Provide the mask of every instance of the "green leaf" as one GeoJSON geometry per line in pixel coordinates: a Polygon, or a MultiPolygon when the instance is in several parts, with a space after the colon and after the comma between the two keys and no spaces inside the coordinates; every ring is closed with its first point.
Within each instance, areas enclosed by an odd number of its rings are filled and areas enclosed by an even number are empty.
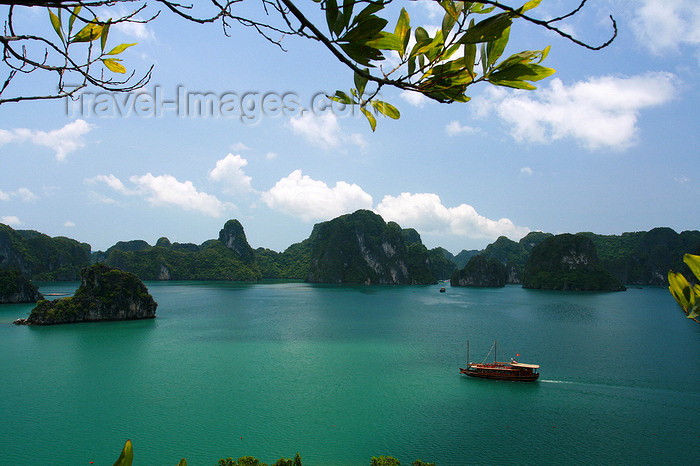
{"type": "Polygon", "coordinates": [[[449,34],[457,21],[455,19],[449,12],[444,15],[441,27],[442,33],[444,38],[447,38],[449,34]]]}
{"type": "Polygon", "coordinates": [[[384,1],[373,1],[368,4],[353,20],[352,25],[358,24],[374,14],[384,8],[384,1]]]}
{"type": "Polygon", "coordinates": [[[380,113],[388,117],[396,120],[400,118],[400,114],[399,110],[392,105],[386,102],[375,100],[371,101],[371,103],[374,108],[380,113]]]}
{"type": "Polygon", "coordinates": [[[339,27],[337,34],[341,33],[343,29],[347,28],[350,22],[352,15],[353,10],[356,0],[343,0],[343,11],[339,27]]]}
{"type": "Polygon", "coordinates": [[[487,44],[487,48],[488,64],[489,67],[495,63],[499,59],[503,52],[509,40],[510,26],[503,31],[501,36],[497,39],[487,44]]]}
{"type": "Polygon", "coordinates": [[[416,44],[417,44],[424,41],[431,40],[429,35],[427,31],[422,27],[419,26],[415,31],[414,36],[415,34],[416,44]]]}
{"type": "Polygon", "coordinates": [[[538,81],[554,74],[556,70],[535,64],[525,64],[519,63],[502,70],[491,73],[488,77],[489,81],[495,80],[506,81],[538,81]]]}
{"type": "Polygon", "coordinates": [[[73,10],[69,19],[69,28],[68,33],[70,36],[74,22],[82,7],[78,4],[73,10]]]}
{"type": "Polygon", "coordinates": [[[53,13],[49,8],[48,10],[49,14],[51,23],[54,29],[61,40],[62,42],[64,39],[63,34],[61,28],[61,22],[57,15],[53,13]]]}
{"type": "Polygon", "coordinates": [[[105,47],[110,27],[111,23],[111,20],[108,20],[106,24],[104,26],[101,33],[101,51],[104,52],[105,47]]]}
{"type": "Polygon", "coordinates": [[[543,0],[531,0],[521,7],[516,10],[520,13],[521,13],[537,7],[541,2],[543,0]]]}
{"type": "Polygon", "coordinates": [[[682,308],[687,311],[690,304],[690,285],[682,274],[669,271],[668,275],[669,289],[672,294],[682,308]]]}
{"type": "Polygon", "coordinates": [[[476,59],[476,44],[464,44],[464,53],[463,58],[465,67],[473,78],[475,76],[474,71],[474,67],[476,59]]]}
{"type": "Polygon", "coordinates": [[[519,80],[493,79],[489,78],[488,81],[495,85],[512,88],[526,90],[535,90],[536,87],[524,81],[519,80]]]}
{"type": "Polygon", "coordinates": [[[395,29],[394,34],[402,43],[399,53],[402,57],[405,53],[408,42],[410,38],[410,19],[408,14],[403,7],[400,14],[395,29]]]}
{"type": "Polygon", "coordinates": [[[109,52],[105,55],[117,55],[122,53],[127,48],[138,44],[136,43],[124,43],[115,47],[109,52]]]}
{"type": "Polygon", "coordinates": [[[182,458],[178,464],[177,466],[187,466],[187,462],[185,458],[182,458]]]}
{"type": "Polygon", "coordinates": [[[363,45],[360,45],[356,43],[340,43],[339,45],[348,56],[359,64],[370,67],[375,67],[369,62],[373,60],[379,61],[384,59],[382,53],[378,50],[374,48],[363,45]]]}
{"type": "Polygon", "coordinates": [[[408,61],[408,75],[411,76],[415,72],[416,64],[416,58],[415,56],[411,56],[408,61]]]}
{"type": "MultiPolygon", "coordinates": [[[[365,89],[368,79],[365,77],[355,72],[354,75],[354,81],[356,88],[359,99],[364,93],[365,89]]],[[[367,73],[370,71],[366,68],[364,71],[367,73]]]]}
{"type": "Polygon", "coordinates": [[[396,35],[389,32],[381,31],[376,39],[370,40],[364,43],[366,45],[377,49],[386,50],[395,50],[401,53],[401,51],[404,46],[404,42],[398,37],[396,35]]]}
{"type": "Polygon", "coordinates": [[[90,42],[100,37],[102,32],[103,26],[94,22],[90,22],[83,27],[72,39],[71,42],[90,42]]]}
{"type": "Polygon", "coordinates": [[[360,108],[360,109],[367,119],[370,124],[372,131],[374,132],[376,128],[376,118],[367,110],[363,107],[360,108]]]}
{"type": "Polygon", "coordinates": [[[511,15],[508,13],[500,13],[475,24],[473,27],[469,27],[462,37],[459,39],[459,43],[477,43],[494,41],[500,37],[507,28],[511,25],[512,21],[511,15]]]}
{"type": "Polygon", "coordinates": [[[133,449],[131,441],[127,440],[125,445],[119,457],[113,466],[131,466],[133,461],[133,449]]]}
{"type": "Polygon", "coordinates": [[[700,280],[700,256],[696,255],[688,254],[684,254],[684,261],[688,266],[696,277],[700,280]]]}
{"type": "Polygon", "coordinates": [[[336,23],[340,14],[337,4],[336,0],[326,0],[326,19],[329,30],[334,33],[336,28],[336,23]]]}
{"type": "Polygon", "coordinates": [[[102,59],[102,61],[107,68],[116,73],[120,73],[123,74],[126,72],[126,68],[122,65],[119,63],[120,59],[107,58],[109,59],[102,59]]]}
{"type": "Polygon", "coordinates": [[[388,22],[386,19],[375,16],[370,16],[345,33],[341,38],[341,40],[349,42],[363,43],[370,39],[374,39],[382,30],[388,22]]]}
{"type": "Polygon", "coordinates": [[[338,90],[337,90],[334,96],[328,96],[333,100],[341,103],[348,104],[354,104],[355,102],[352,98],[342,91],[338,90]]]}

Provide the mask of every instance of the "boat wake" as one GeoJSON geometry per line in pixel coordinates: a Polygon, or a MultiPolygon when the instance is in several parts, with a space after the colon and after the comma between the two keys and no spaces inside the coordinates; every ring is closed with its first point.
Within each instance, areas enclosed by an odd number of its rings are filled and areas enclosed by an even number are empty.
{"type": "Polygon", "coordinates": [[[565,384],[571,384],[575,382],[568,381],[552,380],[540,379],[539,382],[542,383],[546,383],[565,384]]]}

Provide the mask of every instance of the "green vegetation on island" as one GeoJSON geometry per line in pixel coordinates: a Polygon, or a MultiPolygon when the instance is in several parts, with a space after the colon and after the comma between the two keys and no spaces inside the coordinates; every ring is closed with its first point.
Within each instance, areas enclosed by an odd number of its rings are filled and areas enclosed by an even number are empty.
{"type": "Polygon", "coordinates": [[[14,270],[10,270],[0,269],[0,303],[27,303],[36,302],[43,298],[37,287],[32,283],[18,271],[14,270]]]}
{"type": "MultiPolygon", "coordinates": [[[[159,238],[154,247],[142,240],[120,241],[106,250],[93,253],[90,260],[90,245],[61,237],[52,238],[36,231],[16,230],[0,223],[0,269],[19,270],[26,278],[34,280],[77,280],[81,269],[91,263],[102,263],[134,273],[143,280],[209,280],[254,281],[265,279],[290,279],[321,283],[426,284],[450,278],[458,271],[463,270],[472,258],[478,255],[497,260],[506,267],[506,284],[522,284],[525,265],[534,248],[554,236],[550,233],[531,232],[517,242],[502,236],[482,250],[463,250],[455,256],[440,246],[430,250],[424,246],[417,231],[411,228],[402,228],[394,222],[386,222],[378,215],[368,210],[361,210],[314,226],[310,237],[280,252],[264,248],[252,249],[248,243],[243,227],[238,220],[228,220],[217,237],[199,244],[171,242],[167,237],[159,238]]],[[[630,232],[619,235],[599,235],[588,232],[576,234],[591,240],[597,252],[597,264],[625,285],[666,285],[668,269],[677,270],[689,279],[693,277],[682,259],[685,253],[700,253],[700,230],[679,232],[665,227],[643,232],[630,232]]],[[[472,282],[493,282],[488,276],[477,277],[470,271],[472,282]]],[[[600,277],[588,277],[589,284],[582,287],[592,286],[600,277]]],[[[561,271],[555,267],[547,273],[553,276],[547,282],[561,271]]]]}
{"type": "Polygon", "coordinates": [[[341,216],[335,219],[315,225],[309,240],[311,244],[311,262],[307,281],[314,283],[345,283],[368,284],[429,284],[437,282],[431,272],[427,248],[421,243],[418,233],[414,230],[406,232],[395,222],[386,223],[379,215],[367,210],[359,210],[354,213],[341,216]]]}
{"type": "Polygon", "coordinates": [[[128,320],[154,318],[157,305],[141,280],[133,274],[109,267],[103,264],[96,264],[84,269],[81,273],[81,284],[72,297],[63,298],[51,301],[45,300],[40,300],[27,318],[27,323],[37,325],[49,325],[93,321],[128,320]]]}
{"type": "Polygon", "coordinates": [[[15,230],[4,224],[0,224],[0,269],[10,269],[19,271],[26,277],[32,280],[48,281],[61,280],[77,280],[80,274],[80,270],[90,264],[90,245],[71,239],[63,237],[53,237],[31,230],[15,230]]]}
{"type": "Polygon", "coordinates": [[[484,255],[478,255],[471,258],[465,267],[452,275],[450,282],[452,286],[487,287],[505,287],[507,276],[506,266],[500,261],[494,258],[488,258],[484,255]]]}
{"type": "Polygon", "coordinates": [[[621,291],[626,289],[620,281],[602,267],[598,258],[595,245],[589,237],[582,235],[563,234],[547,238],[533,248],[528,257],[523,274],[523,288],[535,289],[585,291],[621,291]]]}

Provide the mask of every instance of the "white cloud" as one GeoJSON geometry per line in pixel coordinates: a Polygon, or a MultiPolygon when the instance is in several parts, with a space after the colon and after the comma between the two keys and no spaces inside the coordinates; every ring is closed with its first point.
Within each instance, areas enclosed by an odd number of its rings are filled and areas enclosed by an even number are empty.
{"type": "Polygon", "coordinates": [[[268,152],[265,156],[266,159],[268,160],[272,160],[277,158],[278,154],[274,152],[268,152]]]}
{"type": "MultiPolygon", "coordinates": [[[[700,47],[700,7],[697,0],[643,0],[633,10],[635,14],[632,26],[641,43],[645,44],[653,54],[661,54],[666,51],[678,51],[679,45],[689,45],[696,48],[700,47]]],[[[700,48],[696,52],[700,53],[700,48]]]]}
{"type": "Polygon", "coordinates": [[[1,223],[3,223],[9,226],[14,227],[20,226],[23,224],[19,219],[17,216],[1,216],[0,219],[1,223]]]}
{"type": "Polygon", "coordinates": [[[531,168],[526,166],[520,169],[520,173],[524,175],[531,176],[532,176],[534,172],[533,171],[531,168]]]}
{"type": "Polygon", "coordinates": [[[239,141],[240,142],[235,143],[231,145],[231,150],[237,152],[245,150],[249,150],[250,148],[243,143],[239,141]]]}
{"type": "Polygon", "coordinates": [[[75,227],[75,223],[74,223],[71,221],[67,221],[65,222],[64,222],[63,226],[66,227],[70,228],[75,227]]]}
{"type": "Polygon", "coordinates": [[[401,98],[411,105],[416,107],[423,108],[426,103],[430,102],[430,99],[424,95],[418,92],[404,90],[399,94],[400,98],[401,98]]]}
{"type": "Polygon", "coordinates": [[[19,187],[16,191],[12,192],[6,192],[0,191],[0,200],[6,201],[13,197],[19,197],[22,201],[27,202],[32,202],[38,199],[38,197],[32,191],[25,187],[19,187]]]}
{"type": "Polygon", "coordinates": [[[225,191],[232,193],[243,193],[252,191],[251,182],[252,178],[244,173],[243,168],[248,164],[247,160],[238,155],[229,153],[225,158],[216,162],[216,167],[209,172],[209,178],[226,184],[225,191]]]}
{"type": "Polygon", "coordinates": [[[232,206],[222,202],[214,196],[197,190],[191,181],[181,182],[170,175],[153,176],[150,172],[145,175],[130,177],[130,181],[135,184],[148,202],[154,206],[169,205],[178,207],[184,210],[196,211],[212,217],[219,217],[232,206]]]}
{"type": "Polygon", "coordinates": [[[21,142],[28,141],[36,145],[47,147],[55,151],[57,160],[63,161],[69,153],[85,146],[82,136],[86,134],[94,127],[81,119],[74,121],[59,129],[47,132],[22,128],[15,129],[10,131],[4,130],[0,130],[0,145],[6,144],[10,142],[21,142]]]}
{"type": "Polygon", "coordinates": [[[129,189],[123,184],[121,180],[112,174],[108,175],[100,175],[86,180],[88,183],[93,184],[97,182],[101,182],[106,184],[112,189],[122,194],[130,195],[131,194],[135,194],[135,192],[129,189]]]}
{"type": "Polygon", "coordinates": [[[441,235],[454,235],[474,239],[495,239],[502,235],[516,240],[526,235],[530,230],[526,227],[515,226],[512,221],[506,218],[492,220],[478,214],[472,206],[465,204],[449,208],[443,205],[439,196],[432,193],[403,193],[396,197],[387,195],[376,208],[377,212],[387,221],[395,221],[405,228],[409,227],[417,229],[421,233],[441,235]]]}
{"type": "Polygon", "coordinates": [[[511,128],[511,135],[518,140],[545,143],[564,138],[574,138],[590,149],[605,147],[624,149],[634,144],[637,133],[637,119],[641,109],[663,105],[676,95],[677,79],[673,74],[661,72],[650,73],[628,77],[606,76],[588,79],[567,87],[558,79],[552,79],[549,89],[542,89],[533,94],[523,91],[510,92],[500,89],[487,89],[487,98],[478,100],[474,107],[482,116],[494,112],[511,128]]]}
{"type": "Polygon", "coordinates": [[[454,136],[463,133],[471,134],[479,131],[478,129],[468,126],[462,126],[458,120],[454,120],[446,125],[446,131],[449,136],[454,136]]]}
{"type": "Polygon", "coordinates": [[[23,201],[28,202],[32,202],[39,198],[31,191],[27,188],[25,187],[21,187],[16,191],[16,195],[20,197],[23,201]]]}
{"type": "MultiPolygon", "coordinates": [[[[174,206],[189,211],[196,211],[212,217],[221,217],[227,210],[234,208],[232,204],[222,202],[214,196],[197,190],[191,181],[180,182],[175,177],[168,175],[153,176],[150,172],[145,175],[130,177],[129,181],[134,185],[133,189],[127,187],[115,175],[100,175],[85,181],[92,184],[99,182],[105,183],[113,190],[125,195],[137,195],[142,197],[153,206],[161,206],[165,205],[174,206]]],[[[90,195],[90,199],[94,202],[111,204],[117,201],[93,191],[90,195]]]]}
{"type": "Polygon", "coordinates": [[[372,209],[372,197],[355,184],[339,181],[331,188],[325,182],[313,179],[307,175],[303,175],[301,170],[295,170],[288,176],[279,180],[268,192],[262,193],[261,199],[271,208],[299,218],[305,221],[320,220],[328,220],[343,214],[353,212],[359,209],[372,209]]]}
{"type": "Polygon", "coordinates": [[[314,145],[327,149],[336,148],[342,144],[350,142],[358,145],[362,147],[366,147],[366,142],[360,134],[345,135],[341,129],[336,116],[332,113],[328,112],[321,115],[317,115],[309,111],[304,111],[299,115],[294,117],[289,120],[289,124],[294,133],[302,136],[314,145]]]}

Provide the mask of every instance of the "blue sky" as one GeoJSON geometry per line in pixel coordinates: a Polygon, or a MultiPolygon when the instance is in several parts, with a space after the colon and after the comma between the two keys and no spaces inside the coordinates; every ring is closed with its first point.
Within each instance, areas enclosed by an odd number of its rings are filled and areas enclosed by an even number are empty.
{"type": "MultiPolygon", "coordinates": [[[[589,1],[583,12],[561,27],[590,43],[603,43],[611,33],[609,15],[618,20],[619,36],[611,46],[599,52],[585,50],[539,28],[515,23],[506,53],[553,46],[544,64],[558,71],[529,93],[481,84],[470,89],[470,103],[442,105],[394,90],[384,90],[381,97],[401,109],[401,120],[380,119],[374,134],[364,117],[336,109],[301,112],[325,94],[352,87],[352,74],[318,44],[298,39],[285,39],[286,53],[246,28],[235,26],[225,38],[219,26],[192,25],[165,12],[154,22],[111,30],[110,43],[139,42],[122,54],[127,68],[142,72],[155,65],[151,81],[140,94],[111,96],[90,88],[75,104],[59,100],[0,105],[0,222],[19,228],[75,238],[101,251],[120,240],[143,239],[153,244],[161,235],[178,242],[200,243],[216,236],[227,219],[236,218],[244,225],[250,245],[280,251],[308,237],[314,224],[364,207],[418,231],[427,247],[442,246],[456,254],[463,249],[482,249],[502,234],[516,241],[530,231],[614,234],[667,226],[679,231],[699,228],[696,211],[700,202],[699,134],[700,126],[700,7],[695,0],[589,1]],[[177,103],[206,93],[218,104],[218,115],[206,114],[177,103]],[[281,101],[294,110],[287,113],[278,110],[281,101]]],[[[441,13],[433,2],[397,2],[408,9],[413,24],[440,25],[441,13]]],[[[14,19],[29,29],[50,27],[45,9],[25,9],[14,19]]],[[[576,7],[578,1],[544,1],[533,13],[547,19],[576,7]]],[[[15,92],[33,92],[54,82],[35,75],[13,84],[15,92]]]]}

